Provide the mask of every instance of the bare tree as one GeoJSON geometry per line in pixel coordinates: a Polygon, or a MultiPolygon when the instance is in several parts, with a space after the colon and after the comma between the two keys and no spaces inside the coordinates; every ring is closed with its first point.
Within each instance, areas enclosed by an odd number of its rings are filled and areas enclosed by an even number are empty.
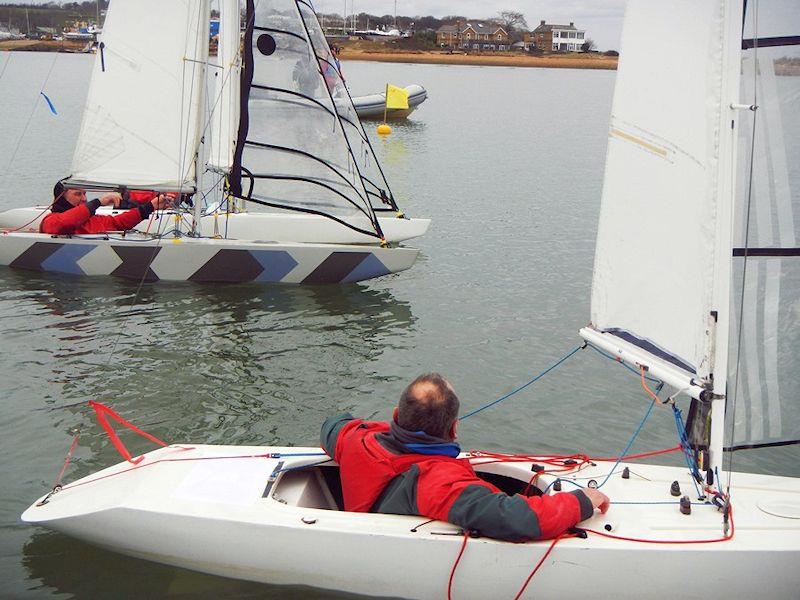
{"type": "Polygon", "coordinates": [[[529,29],[523,13],[507,10],[498,12],[500,22],[509,34],[513,31],[525,30],[529,29]]]}
{"type": "Polygon", "coordinates": [[[587,38],[583,44],[582,43],[581,48],[582,52],[591,52],[591,51],[596,49],[596,45],[594,41],[590,38],[587,38]]]}

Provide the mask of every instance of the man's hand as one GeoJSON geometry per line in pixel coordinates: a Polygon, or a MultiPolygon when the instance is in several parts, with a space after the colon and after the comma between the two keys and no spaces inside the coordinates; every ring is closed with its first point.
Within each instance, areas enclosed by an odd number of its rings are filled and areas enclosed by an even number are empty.
{"type": "Polygon", "coordinates": [[[104,195],[100,198],[101,205],[106,206],[112,205],[115,207],[119,207],[122,197],[119,193],[112,192],[104,195]]]}
{"type": "Polygon", "coordinates": [[[583,488],[582,490],[586,496],[591,502],[594,508],[599,509],[602,514],[606,513],[610,504],[610,500],[608,496],[596,489],[592,488],[583,488]]]}
{"type": "Polygon", "coordinates": [[[173,193],[162,193],[155,197],[151,202],[155,210],[162,210],[171,207],[177,195],[173,193]]]}

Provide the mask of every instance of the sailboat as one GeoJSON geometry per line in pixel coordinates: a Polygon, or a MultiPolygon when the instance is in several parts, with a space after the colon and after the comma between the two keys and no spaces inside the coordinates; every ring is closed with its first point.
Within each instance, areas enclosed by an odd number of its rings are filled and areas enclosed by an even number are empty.
{"type": "Polygon", "coordinates": [[[667,4],[633,0],[628,3],[611,122],[591,298],[591,323],[579,333],[588,344],[636,372],[651,404],[628,449],[653,406],[674,407],[683,466],[659,466],[638,462],[625,449],[618,460],[571,454],[560,456],[467,452],[477,472],[506,492],[544,494],[586,486],[601,488],[613,501],[606,515],[597,513],[564,539],[514,544],[469,535],[453,525],[419,517],[343,511],[338,466],[318,448],[168,445],[128,460],[53,490],[25,511],[22,519],[128,555],[213,574],[276,584],[298,584],[375,596],[485,598],[519,597],[529,583],[528,594],[543,597],[657,598],[796,597],[800,583],[800,478],[733,471],[730,459],[747,448],[796,444],[800,436],[796,388],[797,320],[776,327],[783,306],[796,311],[795,223],[787,220],[800,206],[800,196],[789,194],[788,162],[781,141],[783,109],[798,109],[773,92],[796,93],[797,82],[776,82],[774,65],[787,42],[798,44],[800,37],[764,36],[755,29],[757,4],[728,0],[681,0],[667,4]],[[745,293],[735,302],[737,273],[745,293]],[[685,424],[678,405],[690,412],[685,424]]]}
{"type": "MultiPolygon", "coordinates": [[[[428,219],[408,219],[400,210],[340,76],[313,10],[305,2],[248,3],[242,44],[239,6],[236,0],[221,2],[221,26],[218,65],[208,61],[209,2],[115,1],[108,11],[69,177],[63,182],[66,187],[100,191],[177,192],[194,204],[159,213],[126,234],[54,236],[37,233],[48,206],[13,209],[0,214],[0,264],[18,268],[76,274],[200,282],[236,282],[333,283],[358,281],[408,269],[419,252],[398,243],[426,233],[428,219]],[[213,72],[214,92],[207,91],[207,68],[213,72]],[[143,16],[160,15],[155,24],[143,16]]],[[[97,214],[116,214],[113,209],[100,208],[97,214]]]]}

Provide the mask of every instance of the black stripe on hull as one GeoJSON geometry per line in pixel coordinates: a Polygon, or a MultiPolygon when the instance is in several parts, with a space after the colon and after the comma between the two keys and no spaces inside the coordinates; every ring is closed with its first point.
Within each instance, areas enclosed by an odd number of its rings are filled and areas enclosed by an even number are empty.
{"type": "Polygon", "coordinates": [[[9,267],[29,270],[44,271],[42,263],[58,250],[65,245],[61,243],[39,242],[35,242],[14,260],[10,263],[9,267]]]}
{"type": "Polygon", "coordinates": [[[742,257],[746,256],[751,257],[791,257],[800,256],[800,248],[733,248],[733,257],[742,257]]]}
{"type": "Polygon", "coordinates": [[[320,265],[303,280],[302,284],[322,284],[339,283],[344,279],[372,253],[367,252],[332,252],[330,256],[323,261],[320,265]]]}

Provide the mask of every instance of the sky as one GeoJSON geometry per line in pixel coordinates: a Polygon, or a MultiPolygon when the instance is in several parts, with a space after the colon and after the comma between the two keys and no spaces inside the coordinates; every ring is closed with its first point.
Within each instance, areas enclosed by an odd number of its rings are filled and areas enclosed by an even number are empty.
{"type": "MultiPolygon", "coordinates": [[[[476,19],[496,16],[501,10],[510,10],[523,13],[531,30],[543,19],[548,23],[567,24],[574,22],[576,27],[586,31],[588,37],[594,40],[599,50],[618,49],[626,0],[495,0],[488,2],[484,0],[397,0],[397,14],[406,16],[429,15],[439,18],[449,15],[457,14],[476,19]]],[[[347,0],[348,14],[352,13],[354,2],[356,14],[362,12],[379,15],[394,14],[394,0],[347,0]]],[[[320,12],[342,14],[346,0],[314,0],[315,9],[320,12]]]]}

